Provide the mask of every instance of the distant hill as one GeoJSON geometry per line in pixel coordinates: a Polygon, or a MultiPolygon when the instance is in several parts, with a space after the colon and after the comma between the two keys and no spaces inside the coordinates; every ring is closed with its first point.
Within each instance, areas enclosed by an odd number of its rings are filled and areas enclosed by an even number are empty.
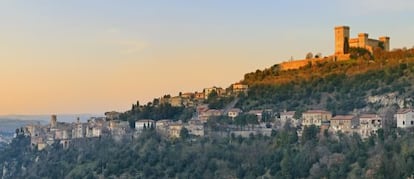
{"type": "MultiPolygon", "coordinates": [[[[48,123],[50,119],[50,115],[4,115],[0,116],[0,131],[10,132],[14,132],[16,128],[19,128],[26,125],[31,124],[39,124],[44,125],[48,123]]],[[[77,117],[80,117],[81,121],[85,121],[91,117],[98,117],[103,115],[85,114],[65,114],[63,115],[58,115],[57,117],[59,122],[72,122],[76,121],[77,117]]]]}
{"type": "Polygon", "coordinates": [[[19,128],[26,125],[31,124],[46,124],[46,121],[36,120],[24,120],[13,118],[4,118],[0,117],[0,131],[7,132],[11,132],[15,131],[16,128],[19,128]]]}

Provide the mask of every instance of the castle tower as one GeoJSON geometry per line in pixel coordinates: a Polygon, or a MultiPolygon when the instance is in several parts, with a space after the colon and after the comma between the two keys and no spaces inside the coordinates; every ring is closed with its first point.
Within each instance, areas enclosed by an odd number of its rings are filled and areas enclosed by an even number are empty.
{"type": "Polygon", "coordinates": [[[385,51],[389,51],[390,49],[390,37],[384,36],[380,37],[379,36],[379,41],[383,43],[383,46],[385,51]]]}
{"type": "Polygon", "coordinates": [[[57,116],[55,115],[51,115],[50,126],[52,128],[57,128],[57,116]]]}
{"type": "Polygon", "coordinates": [[[365,48],[367,48],[368,40],[368,34],[366,33],[359,33],[358,36],[358,47],[365,48]]]}
{"type": "Polygon", "coordinates": [[[349,49],[349,44],[350,28],[347,26],[338,26],[336,27],[335,28],[335,55],[338,55],[347,54],[349,49]]]}

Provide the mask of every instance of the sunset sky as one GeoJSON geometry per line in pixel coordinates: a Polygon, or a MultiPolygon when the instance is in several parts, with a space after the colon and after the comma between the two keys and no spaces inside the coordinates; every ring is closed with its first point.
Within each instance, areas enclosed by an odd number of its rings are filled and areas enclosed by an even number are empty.
{"type": "Polygon", "coordinates": [[[360,32],[367,32],[372,39],[384,35],[391,36],[391,48],[414,47],[414,0],[366,0],[362,1],[354,0],[274,1],[220,0],[197,1],[187,0],[154,0],[138,1],[74,0],[66,1],[44,0],[34,1],[14,0],[0,0],[0,114],[43,114],[94,113],[99,114],[111,110],[124,111],[130,109],[132,103],[138,100],[143,103],[166,94],[176,95],[180,92],[201,91],[205,87],[217,86],[226,87],[242,79],[245,73],[265,68],[277,63],[293,58],[297,59],[304,58],[307,52],[321,53],[325,56],[332,54],[334,44],[333,28],[338,25],[347,25],[351,27],[351,36],[355,36],[360,32]]]}

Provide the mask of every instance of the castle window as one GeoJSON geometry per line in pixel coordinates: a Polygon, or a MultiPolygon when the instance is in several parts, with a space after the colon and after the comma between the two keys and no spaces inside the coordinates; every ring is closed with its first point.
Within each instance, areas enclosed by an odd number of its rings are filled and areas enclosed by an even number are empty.
{"type": "Polygon", "coordinates": [[[403,121],[402,124],[405,125],[405,121],[403,121]]]}
{"type": "Polygon", "coordinates": [[[411,121],[411,125],[413,125],[414,123],[414,121],[411,121]]]}

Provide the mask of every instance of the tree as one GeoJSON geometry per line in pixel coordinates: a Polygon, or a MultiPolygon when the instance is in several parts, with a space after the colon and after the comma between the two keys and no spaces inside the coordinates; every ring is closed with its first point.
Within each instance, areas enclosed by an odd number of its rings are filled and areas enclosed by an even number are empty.
{"type": "Polygon", "coordinates": [[[308,59],[312,59],[313,57],[313,53],[309,52],[307,53],[305,58],[308,59]]]}
{"type": "Polygon", "coordinates": [[[364,48],[358,47],[351,47],[349,50],[349,51],[351,58],[356,59],[360,58],[364,60],[371,60],[373,58],[371,52],[368,50],[364,48]]]}
{"type": "Polygon", "coordinates": [[[182,139],[186,139],[189,138],[189,132],[187,128],[183,127],[180,132],[180,136],[182,139]]]}
{"type": "Polygon", "coordinates": [[[301,140],[303,144],[304,143],[307,141],[315,141],[319,130],[315,125],[310,125],[312,126],[305,126],[303,129],[302,136],[301,140]]]}
{"type": "Polygon", "coordinates": [[[254,125],[258,124],[258,119],[256,115],[252,114],[247,114],[245,115],[246,123],[251,125],[252,128],[254,128],[254,125]]]}
{"type": "Polygon", "coordinates": [[[212,90],[208,95],[208,100],[215,100],[218,96],[218,94],[216,90],[212,90]]]}
{"type": "Polygon", "coordinates": [[[234,123],[239,126],[240,126],[240,130],[241,129],[247,124],[247,120],[245,115],[241,114],[243,115],[237,115],[239,116],[235,117],[234,123]]]}
{"type": "Polygon", "coordinates": [[[270,122],[270,121],[272,118],[272,116],[270,112],[265,111],[263,112],[262,113],[262,121],[265,122],[270,122]]]}
{"type": "Polygon", "coordinates": [[[291,153],[289,149],[287,149],[287,150],[284,154],[282,161],[280,163],[281,171],[281,175],[282,173],[283,178],[295,178],[292,175],[293,166],[291,153]]]}

